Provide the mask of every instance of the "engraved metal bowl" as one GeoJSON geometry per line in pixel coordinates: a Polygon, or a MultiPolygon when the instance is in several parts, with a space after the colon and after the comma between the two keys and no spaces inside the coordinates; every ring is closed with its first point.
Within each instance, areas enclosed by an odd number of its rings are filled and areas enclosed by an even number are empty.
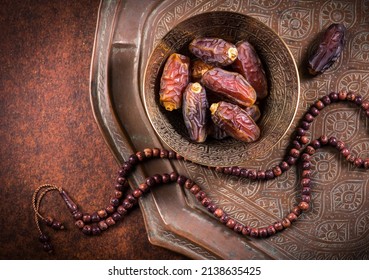
{"type": "Polygon", "coordinates": [[[172,149],[189,160],[207,166],[223,166],[242,165],[254,159],[265,158],[286,133],[291,125],[297,110],[300,92],[298,71],[294,60],[288,48],[283,41],[272,29],[253,17],[231,12],[210,12],[194,16],[180,23],[166,34],[154,49],[146,65],[143,83],[144,99],[147,114],[155,130],[161,139],[172,149]],[[258,123],[262,134],[258,141],[251,143],[242,142],[232,138],[217,140],[208,138],[204,143],[195,143],[190,141],[180,110],[170,112],[165,110],[159,103],[159,91],[160,79],[166,59],[174,52],[190,55],[188,49],[189,42],[199,36],[206,37],[217,37],[235,43],[241,40],[248,40],[255,48],[264,66],[268,80],[269,95],[263,103],[262,116],[258,123]]]}

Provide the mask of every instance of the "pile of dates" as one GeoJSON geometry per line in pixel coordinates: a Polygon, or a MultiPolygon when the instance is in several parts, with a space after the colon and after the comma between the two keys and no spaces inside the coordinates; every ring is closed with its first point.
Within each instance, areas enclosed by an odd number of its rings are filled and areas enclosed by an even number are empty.
{"type": "Polygon", "coordinates": [[[196,38],[189,45],[189,50],[195,59],[176,53],[171,54],[165,64],[160,82],[160,103],[166,110],[171,111],[182,108],[183,118],[191,140],[200,143],[204,142],[209,136],[219,140],[229,136],[245,142],[253,142],[259,139],[260,131],[257,122],[261,115],[259,107],[260,101],[267,97],[268,91],[266,75],[259,57],[253,46],[247,41],[240,41],[236,45],[219,38],[196,38]]]}

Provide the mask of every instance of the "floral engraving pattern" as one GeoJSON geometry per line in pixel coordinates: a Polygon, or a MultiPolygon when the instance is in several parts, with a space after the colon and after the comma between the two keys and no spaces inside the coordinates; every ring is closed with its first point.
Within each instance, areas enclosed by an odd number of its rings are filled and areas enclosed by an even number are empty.
{"type": "Polygon", "coordinates": [[[298,8],[293,8],[285,11],[282,15],[279,28],[279,34],[284,37],[296,40],[302,39],[306,37],[310,33],[312,26],[311,21],[312,23],[312,10],[308,9],[298,8]]]}
{"type": "Polygon", "coordinates": [[[325,3],[321,9],[320,14],[320,24],[322,29],[326,27],[332,23],[342,23],[348,28],[352,26],[356,22],[355,9],[355,1],[350,1],[332,0],[325,3]]]}
{"type": "Polygon", "coordinates": [[[361,33],[356,34],[352,41],[350,45],[350,59],[352,60],[365,62],[369,61],[369,32],[359,32],[361,33]]]}
{"type": "Polygon", "coordinates": [[[336,109],[332,110],[324,117],[325,129],[325,135],[334,135],[342,141],[349,141],[353,139],[356,135],[358,131],[357,131],[356,127],[358,127],[359,120],[359,116],[358,111],[355,107],[355,109],[348,108],[346,109],[336,109]]]}
{"type": "Polygon", "coordinates": [[[316,181],[323,184],[337,180],[338,176],[340,173],[340,166],[337,161],[336,156],[335,154],[324,151],[321,151],[313,156],[311,160],[312,165],[315,167],[312,171],[311,177],[316,181]]]}
{"type": "Polygon", "coordinates": [[[318,238],[325,241],[332,242],[345,242],[348,238],[348,222],[346,221],[327,221],[329,222],[324,222],[320,224],[317,228],[317,238],[318,238]]]}
{"type": "Polygon", "coordinates": [[[332,199],[333,199],[332,203],[332,207],[335,211],[348,212],[356,211],[361,207],[364,202],[365,193],[364,192],[365,188],[364,187],[364,183],[361,181],[349,181],[345,182],[342,182],[332,189],[332,199]]]}

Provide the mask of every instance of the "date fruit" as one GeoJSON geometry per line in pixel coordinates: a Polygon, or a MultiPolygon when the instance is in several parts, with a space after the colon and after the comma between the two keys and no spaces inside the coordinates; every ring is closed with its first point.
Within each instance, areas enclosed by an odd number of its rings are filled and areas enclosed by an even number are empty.
{"type": "Polygon", "coordinates": [[[203,76],[201,81],[204,86],[212,91],[219,96],[231,102],[241,106],[246,107],[252,106],[255,102],[257,97],[254,89],[241,74],[224,70],[220,68],[215,68],[206,72],[203,76]]]}
{"type": "Polygon", "coordinates": [[[214,123],[222,129],[229,135],[236,139],[247,142],[253,142],[259,139],[260,135],[260,129],[249,115],[240,107],[231,103],[220,101],[222,102],[212,104],[210,108],[211,113],[211,117],[214,123]]]}
{"type": "Polygon", "coordinates": [[[165,107],[166,110],[171,111],[180,108],[182,104],[183,92],[189,82],[189,69],[190,59],[184,55],[173,53],[166,62],[160,82],[160,101],[161,105],[165,107]]]}
{"type": "Polygon", "coordinates": [[[230,136],[222,129],[217,125],[215,125],[211,120],[209,123],[208,136],[209,136],[215,139],[220,140],[224,139],[230,136]]]}
{"type": "Polygon", "coordinates": [[[201,143],[205,141],[207,136],[207,114],[209,107],[206,95],[205,89],[198,83],[189,83],[185,90],[183,94],[183,102],[182,111],[185,124],[189,134],[191,140],[196,142],[201,143]]]}
{"type": "Polygon", "coordinates": [[[331,67],[335,61],[339,58],[342,51],[344,47],[344,40],[346,29],[343,24],[331,24],[327,29],[324,34],[318,47],[309,59],[308,66],[309,73],[312,75],[316,75],[322,73],[331,67]]]}
{"type": "Polygon", "coordinates": [[[249,106],[251,107],[246,107],[245,110],[254,121],[255,122],[256,122],[260,119],[261,115],[261,113],[259,107],[260,106],[258,106],[254,104],[255,105],[249,106]]]}
{"type": "Polygon", "coordinates": [[[255,90],[257,95],[257,99],[264,99],[268,94],[268,90],[267,81],[264,68],[260,59],[257,53],[252,45],[247,41],[242,41],[236,44],[238,52],[238,57],[232,65],[233,69],[245,77],[246,79],[255,90]]]}
{"type": "Polygon", "coordinates": [[[199,82],[201,79],[204,73],[208,71],[209,70],[214,68],[215,67],[211,65],[206,63],[199,59],[195,59],[191,64],[191,77],[193,80],[194,81],[199,82]]]}
{"type": "Polygon", "coordinates": [[[237,57],[238,53],[237,49],[235,45],[224,40],[219,38],[196,38],[189,44],[189,48],[190,52],[203,61],[212,65],[219,66],[225,66],[229,65],[233,63],[237,57]]]}

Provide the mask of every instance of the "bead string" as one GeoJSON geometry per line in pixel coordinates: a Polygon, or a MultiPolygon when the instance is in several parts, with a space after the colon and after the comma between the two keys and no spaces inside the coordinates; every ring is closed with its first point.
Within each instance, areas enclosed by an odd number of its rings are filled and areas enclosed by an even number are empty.
{"type": "MultiPolygon", "coordinates": [[[[369,101],[363,101],[362,96],[343,90],[337,93],[332,92],[316,101],[308,110],[302,119],[300,126],[296,130],[295,137],[285,159],[275,166],[265,170],[249,169],[237,166],[229,167],[209,167],[216,172],[246,178],[250,180],[270,180],[278,177],[287,171],[301,159],[301,178],[300,182],[301,192],[299,201],[285,217],[265,227],[257,228],[242,224],[231,217],[221,208],[217,206],[199,186],[189,178],[175,172],[158,174],[148,177],[136,189],[126,192],[129,188],[128,177],[134,170],[136,166],[148,160],[157,158],[173,160],[185,160],[182,156],[170,150],[155,148],[148,148],[131,155],[123,164],[119,170],[115,186],[115,191],[107,207],[91,214],[81,212],[64,190],[55,187],[59,192],[75,220],[75,224],[85,235],[99,235],[118,222],[137,204],[139,199],[155,186],[174,182],[190,191],[203,206],[223,224],[230,229],[245,236],[256,237],[269,237],[291,226],[303,212],[309,210],[311,201],[311,158],[317,150],[325,146],[335,147],[345,158],[349,162],[359,168],[369,169],[369,158],[365,159],[352,155],[345,143],[335,138],[324,135],[317,139],[310,141],[306,134],[314,120],[324,108],[333,103],[341,101],[348,101],[354,103],[364,110],[367,117],[369,117],[369,101]]],[[[39,240],[43,243],[44,250],[52,253],[52,247],[48,237],[42,233],[38,223],[39,218],[54,229],[62,229],[63,225],[52,218],[43,218],[38,212],[42,198],[52,185],[43,185],[36,190],[33,199],[36,223],[40,234],[39,240]],[[36,201],[37,194],[43,188],[47,189],[42,193],[36,201]]]]}

